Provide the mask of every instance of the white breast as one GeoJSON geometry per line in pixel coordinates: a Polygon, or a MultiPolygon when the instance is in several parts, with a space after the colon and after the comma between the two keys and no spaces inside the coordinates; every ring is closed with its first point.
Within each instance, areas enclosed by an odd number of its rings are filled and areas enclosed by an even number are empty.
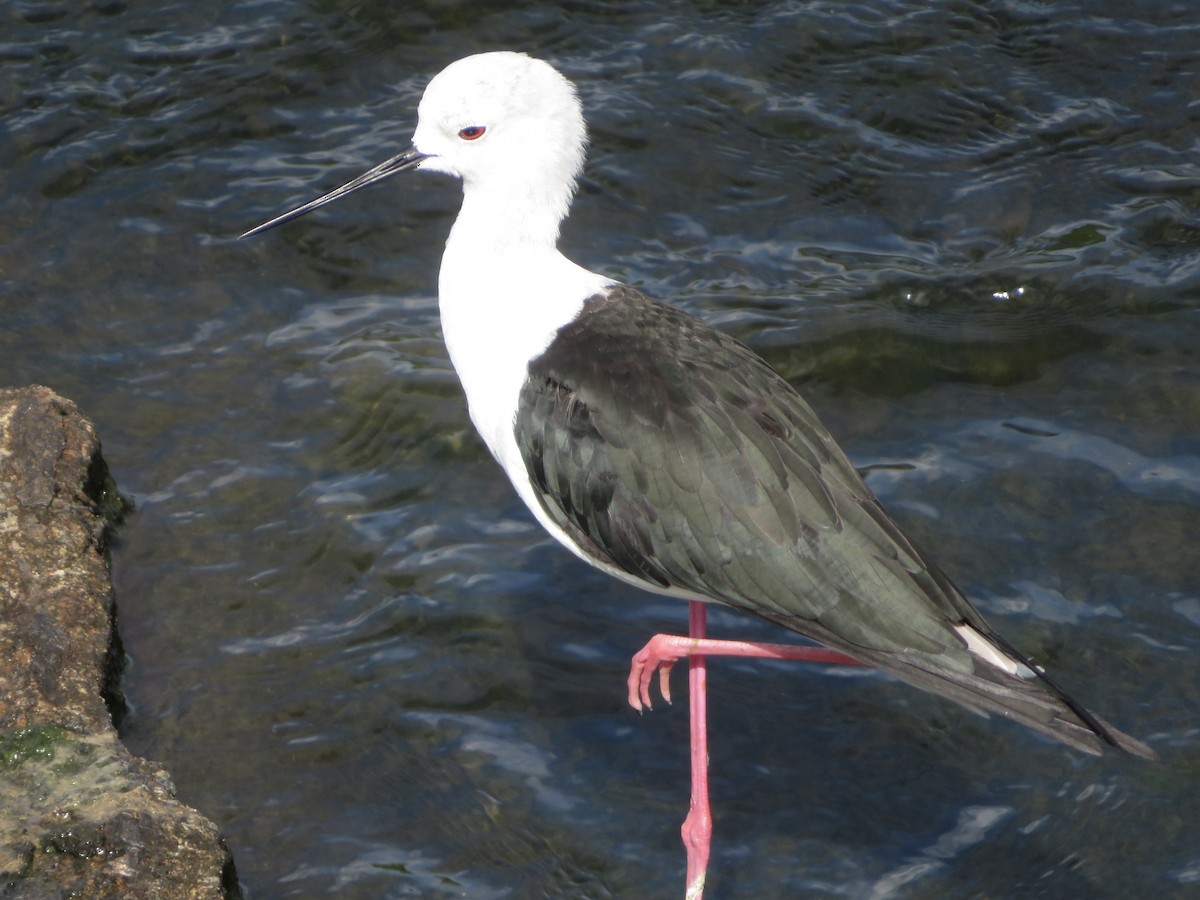
{"type": "Polygon", "coordinates": [[[572,321],[587,298],[605,289],[613,281],[572,263],[555,250],[542,248],[514,249],[496,259],[463,259],[450,241],[444,258],[439,283],[439,301],[443,333],[449,354],[466,393],[471,419],[488,447],[531,507],[525,468],[516,445],[513,429],[520,390],[527,378],[529,362],[544,351],[560,328],[572,321]]]}

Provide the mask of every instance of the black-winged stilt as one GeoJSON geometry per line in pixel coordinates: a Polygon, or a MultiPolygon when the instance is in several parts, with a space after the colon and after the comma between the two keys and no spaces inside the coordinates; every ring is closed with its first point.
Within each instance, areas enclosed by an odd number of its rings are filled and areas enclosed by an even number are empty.
{"type": "Polygon", "coordinates": [[[685,655],[692,661],[693,799],[683,833],[688,847],[688,897],[702,895],[711,826],[707,805],[704,655],[728,654],[870,665],[982,713],[997,712],[1092,755],[1111,745],[1150,759],[1154,751],[1091,714],[994,632],[954,585],[902,534],[801,396],[752,351],[697,319],[571,262],[556,249],[560,224],[568,212],[585,156],[585,124],[574,86],[548,64],[514,52],[494,52],[459,59],[431,80],[424,94],[412,146],[356,179],[245,234],[260,232],[401,171],[418,168],[462,179],[465,200],[446,244],[438,283],[443,334],[478,432],[538,521],[565,546],[596,567],[640,588],[691,600],[689,637],[657,636],[635,657],[629,680],[629,703],[648,706],[654,671],[666,695],[669,666],[685,655]],[[749,611],[832,649],[708,641],[704,634],[704,601],[749,611]]]}

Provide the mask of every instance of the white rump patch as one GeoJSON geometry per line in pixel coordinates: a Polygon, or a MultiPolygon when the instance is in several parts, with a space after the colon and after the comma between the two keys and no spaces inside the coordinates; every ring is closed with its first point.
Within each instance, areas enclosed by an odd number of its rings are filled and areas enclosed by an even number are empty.
{"type": "Polygon", "coordinates": [[[954,629],[966,644],[968,650],[976,657],[1011,675],[1026,679],[1035,677],[1035,673],[1025,664],[1008,656],[990,642],[973,627],[966,623],[954,626],[954,629]]]}

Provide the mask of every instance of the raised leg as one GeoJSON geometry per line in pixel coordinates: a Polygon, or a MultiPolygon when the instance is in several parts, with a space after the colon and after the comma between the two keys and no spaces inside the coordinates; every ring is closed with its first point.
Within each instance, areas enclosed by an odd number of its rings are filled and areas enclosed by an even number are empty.
{"type": "MultiPolygon", "coordinates": [[[[652,707],[650,688],[655,670],[659,675],[659,686],[662,697],[670,703],[669,674],[675,662],[684,657],[709,656],[725,656],[753,658],[783,659],[830,665],[865,665],[859,661],[840,652],[821,647],[797,645],[719,640],[709,640],[703,637],[659,634],[654,636],[633,658],[627,683],[629,704],[640,712],[645,707],[652,707]]],[[[703,613],[705,604],[690,600],[691,605],[699,604],[703,613]]]]}

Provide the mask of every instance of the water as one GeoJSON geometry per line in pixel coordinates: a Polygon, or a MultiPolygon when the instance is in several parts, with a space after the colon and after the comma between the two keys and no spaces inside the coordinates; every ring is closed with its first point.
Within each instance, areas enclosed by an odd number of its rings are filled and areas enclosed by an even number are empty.
{"type": "MultiPolygon", "coordinates": [[[[95,418],[113,474],[136,506],[113,548],[131,711],[121,730],[131,748],[168,766],[183,797],[221,824],[251,897],[679,897],[684,875],[677,830],[687,804],[686,704],[635,716],[622,699],[628,658],[653,631],[685,628],[685,607],[607,581],[543,538],[473,434],[437,330],[435,267],[459,194],[450,181],[410,175],[246,243],[231,236],[382,161],[408,142],[423,84],[449,60],[487,48],[530,49],[578,80],[592,128],[592,158],[563,243],[573,258],[680,304],[748,341],[805,392],[892,511],[1010,638],[1094,708],[1159,749],[1164,763],[1082,759],[1008,724],[987,721],[875,675],[718,660],[711,667],[716,844],[708,897],[1188,897],[1200,890],[1198,732],[1200,621],[1200,214],[1198,15],[1192,3],[1027,2],[423,4],[278,2],[98,3],[10,2],[0,18],[0,282],[0,357],[4,384],[49,383],[95,418]]],[[[768,639],[779,635],[753,620],[717,614],[713,634],[768,639]]]]}

